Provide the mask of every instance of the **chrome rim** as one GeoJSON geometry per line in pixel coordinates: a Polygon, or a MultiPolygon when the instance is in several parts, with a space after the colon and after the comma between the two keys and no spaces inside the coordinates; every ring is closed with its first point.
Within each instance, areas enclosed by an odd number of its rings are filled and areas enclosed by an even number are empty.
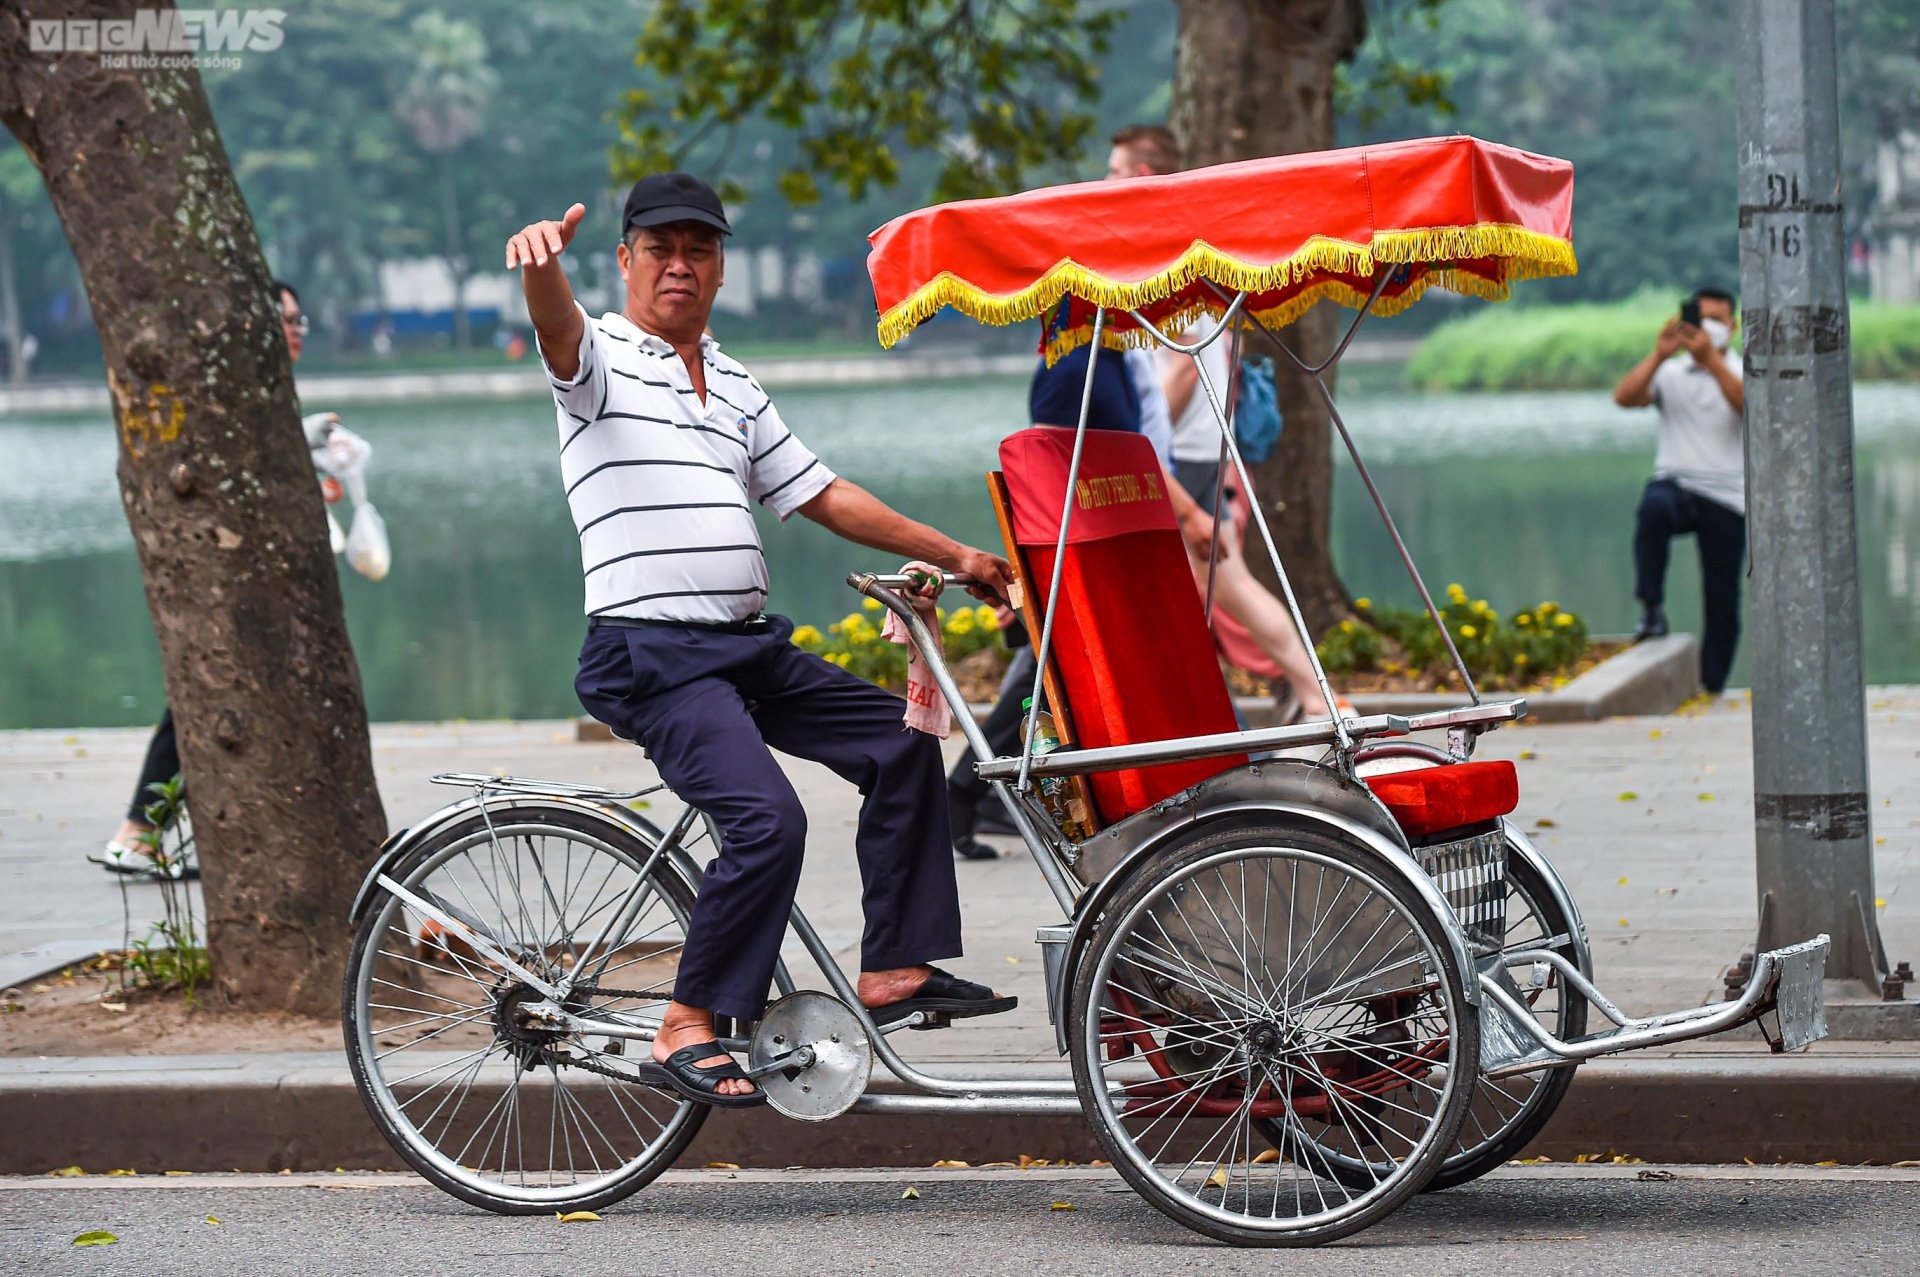
{"type": "MultiPolygon", "coordinates": [[[[648,1041],[547,1031],[530,1024],[521,1009],[542,996],[396,896],[384,894],[357,973],[355,1029],[369,1094],[412,1151],[442,1174],[492,1197],[531,1203],[578,1199],[620,1182],[674,1138],[695,1115],[695,1105],[633,1081],[636,1063],[651,1059],[648,1041]]],[[[451,843],[413,869],[401,883],[416,897],[444,902],[469,926],[477,923],[521,964],[551,983],[572,987],[566,1010],[647,1029],[657,1027],[685,938],[686,910],[659,885],[671,869],[658,851],[638,862],[632,852],[573,828],[503,816],[451,843]]]]}
{"type": "Polygon", "coordinates": [[[1258,847],[1224,850],[1178,869],[1106,929],[1093,978],[1104,1003],[1084,1016],[1082,1046],[1096,1081],[1092,1103],[1130,1168],[1160,1191],[1228,1227],[1285,1232],[1324,1226],[1359,1214],[1413,1176],[1430,1174],[1452,1133],[1440,1116],[1458,1113],[1457,1088],[1473,1074],[1460,1066],[1456,1019],[1467,1011],[1448,984],[1442,938],[1425,934],[1412,913],[1368,874],[1337,859],[1296,848],[1258,847]],[[1339,1151],[1376,1170],[1365,1186],[1344,1185],[1313,1164],[1319,1150],[1339,1151]],[[1275,1150],[1262,1129],[1269,1123],[1289,1137],[1275,1150]]]}

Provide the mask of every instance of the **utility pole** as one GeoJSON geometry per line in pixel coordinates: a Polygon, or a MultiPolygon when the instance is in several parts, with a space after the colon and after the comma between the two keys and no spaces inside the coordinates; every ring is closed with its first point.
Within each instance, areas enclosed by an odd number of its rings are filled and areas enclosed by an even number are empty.
{"type": "Polygon", "coordinates": [[[1875,915],[1858,573],[1848,301],[1846,295],[1833,0],[1744,0],[1736,9],[1740,230],[1752,635],[1754,777],[1760,948],[1782,947],[1825,931],[1834,941],[1827,974],[1897,1001],[1875,915]]]}

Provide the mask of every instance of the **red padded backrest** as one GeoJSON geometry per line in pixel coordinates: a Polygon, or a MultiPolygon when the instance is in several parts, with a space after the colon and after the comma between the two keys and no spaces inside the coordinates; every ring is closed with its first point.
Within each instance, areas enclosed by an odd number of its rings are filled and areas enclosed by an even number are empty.
{"type": "MultiPolygon", "coordinates": [[[[1085,438],[1049,660],[1064,690],[1078,746],[1094,748],[1237,730],[1237,724],[1156,455],[1144,437],[1130,432],[1091,430],[1085,438]]],[[[1008,436],[999,454],[1012,512],[1015,538],[1025,552],[1035,598],[1027,611],[1036,645],[1052,572],[1073,442],[1072,430],[1038,426],[1008,436]]],[[[1213,775],[1247,763],[1246,755],[1236,755],[1090,775],[1095,804],[1106,823],[1118,821],[1213,775]]]]}
{"type": "Polygon", "coordinates": [[[1517,775],[1512,761],[1497,760],[1418,768],[1366,777],[1365,783],[1394,815],[1410,839],[1490,821],[1514,811],[1518,801],[1517,775]]]}

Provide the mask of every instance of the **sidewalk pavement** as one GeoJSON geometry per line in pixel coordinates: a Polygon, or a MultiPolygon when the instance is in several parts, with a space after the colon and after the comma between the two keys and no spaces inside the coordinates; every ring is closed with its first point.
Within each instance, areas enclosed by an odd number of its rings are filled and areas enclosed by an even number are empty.
{"type": "MultiPolygon", "coordinates": [[[[1751,945],[1755,921],[1750,714],[1737,696],[1687,716],[1507,727],[1484,738],[1477,757],[1518,759],[1522,797],[1518,816],[1568,880],[1593,936],[1597,982],[1631,1013],[1676,1009],[1720,997],[1721,973],[1751,945]]],[[[1824,1041],[1804,1057],[1770,1058],[1758,1038],[1744,1035],[1638,1053],[1584,1066],[1562,1115],[1535,1148],[1559,1156],[1613,1149],[1651,1158],[1896,1160],[1920,1155],[1920,1119],[1905,1116],[1920,1069],[1920,1043],[1824,1041]]],[[[79,1161],[82,1147],[104,1164],[185,1166],[129,1136],[142,1122],[192,1137],[207,1166],[232,1167],[247,1149],[263,1168],[390,1162],[349,1092],[338,1107],[314,1099],[345,1084],[344,1062],[332,1054],[125,1060],[0,1060],[0,1125],[78,1087],[122,1118],[106,1136],[71,1108],[41,1131],[74,1157],[21,1132],[0,1139],[0,1172],[79,1161]],[[199,1096],[192,1104],[152,1106],[154,1093],[199,1096]],[[237,1146],[216,1133],[225,1113],[239,1129],[237,1146]]],[[[121,897],[107,874],[81,859],[111,831],[145,743],[144,731],[0,732],[0,890],[11,903],[0,921],[0,987],[121,940],[121,897]]],[[[910,1059],[960,1072],[1061,1069],[1048,1026],[1034,927],[1058,920],[1025,853],[959,865],[969,954],[956,969],[1021,996],[1017,1012],[953,1031],[903,1035],[910,1059]]],[[[650,780],[653,770],[630,745],[575,743],[570,722],[379,725],[373,731],[376,767],[391,823],[407,824],[460,795],[427,782],[434,771],[494,771],[626,788],[650,780]]],[[[963,1156],[999,1141],[999,1155],[1091,1146],[1077,1119],[948,1118],[935,1121],[851,1117],[817,1128],[760,1115],[712,1123],[690,1155],[763,1164],[853,1165],[963,1156]]],[[[1870,690],[1869,728],[1878,915],[1890,959],[1920,961],[1920,688],[1870,690]]],[[[789,761],[788,769],[812,818],[801,903],[842,962],[858,964],[859,885],[850,845],[858,796],[819,766],[789,761]]],[[[796,946],[789,956],[802,987],[819,984],[796,946]]],[[[677,808],[664,794],[651,815],[665,823],[677,808]]]]}

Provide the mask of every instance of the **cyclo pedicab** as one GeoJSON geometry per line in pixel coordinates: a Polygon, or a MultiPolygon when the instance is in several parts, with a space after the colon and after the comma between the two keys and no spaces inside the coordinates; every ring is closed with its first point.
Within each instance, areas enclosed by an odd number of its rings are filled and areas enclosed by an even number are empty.
{"type": "MultiPolygon", "coordinates": [[[[798,990],[784,963],[761,1021],[717,1026],[779,1113],[808,1122],[848,1113],[1083,1113],[1120,1175],[1164,1214],[1210,1237],[1247,1246],[1319,1244],[1365,1228],[1420,1191],[1470,1181],[1512,1156],[1547,1123],[1581,1060],[1760,1023],[1776,1051],[1823,1037],[1824,936],[1758,956],[1738,998],[1667,1015],[1629,1016],[1595,987],[1581,915],[1551,864],[1511,818],[1519,797],[1512,763],[1470,760],[1478,735],[1524,715],[1525,701],[1481,699],[1320,377],[1369,311],[1398,312],[1432,286],[1499,300],[1515,280],[1573,273],[1569,164],[1460,136],[1241,163],[1121,183],[1096,182],[922,209],[876,231],[870,261],[886,346],[945,305],[992,324],[1044,319],[1050,358],[1085,342],[1167,345],[1201,313],[1222,319],[1210,340],[1262,339],[1314,379],[1467,689],[1460,707],[1241,730],[1218,666],[1208,620],[1149,445],[1136,434],[1077,430],[1024,429],[1005,440],[989,487],[1039,662],[1022,753],[997,758],[967,713],[957,718],[1063,915],[1039,931],[1050,1019],[1072,1077],[1025,1080],[945,1078],[910,1065],[887,1039],[894,1029],[940,1027],[920,1013],[880,1029],[800,908],[790,927],[827,987],[798,990]],[[1360,312],[1328,359],[1308,365],[1274,331],[1328,297],[1360,312]],[[1060,747],[1036,753],[1033,726],[1045,705],[1060,747]],[[905,1093],[866,1093],[876,1059],[905,1093]]],[[[633,807],[648,792],[451,773],[433,778],[473,793],[389,839],[360,891],[343,1002],[351,1068],[376,1124],[418,1173],[464,1201],[505,1214],[595,1208],[631,1195],[676,1161],[709,1113],[664,1087],[646,1049],[666,1000],[713,826],[691,808],[663,829],[633,807]]],[[[903,576],[856,572],[847,582],[903,620],[949,706],[964,704],[903,576]]],[[[1250,490],[1220,386],[1200,363],[1201,387],[1221,429],[1220,460],[1250,490]]],[[[1306,631],[1260,503],[1251,514],[1296,624],[1306,631]]]]}

